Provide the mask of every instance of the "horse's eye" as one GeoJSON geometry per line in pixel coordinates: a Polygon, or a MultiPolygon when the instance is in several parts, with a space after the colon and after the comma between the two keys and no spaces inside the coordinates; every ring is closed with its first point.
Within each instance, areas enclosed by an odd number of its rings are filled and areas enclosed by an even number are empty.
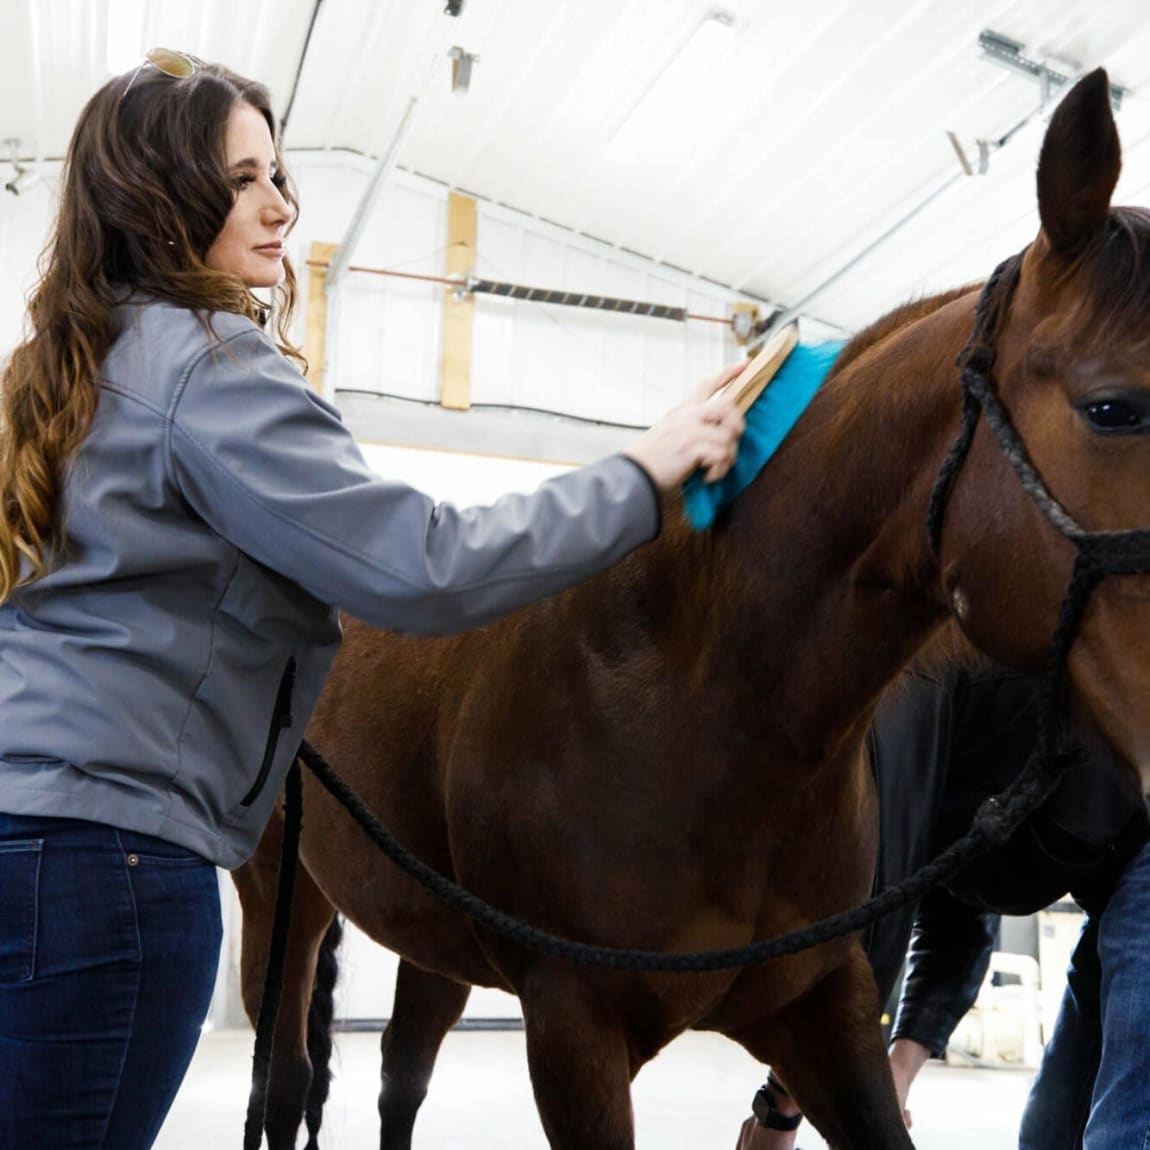
{"type": "Polygon", "coordinates": [[[1086,405],[1084,409],[1087,418],[1094,429],[1103,432],[1127,432],[1141,429],[1147,426],[1147,414],[1126,400],[1114,398],[1098,400],[1086,405]]]}

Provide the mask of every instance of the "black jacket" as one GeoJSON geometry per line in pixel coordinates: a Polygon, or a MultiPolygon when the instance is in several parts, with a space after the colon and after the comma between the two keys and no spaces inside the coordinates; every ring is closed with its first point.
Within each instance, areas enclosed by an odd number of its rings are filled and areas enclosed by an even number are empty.
{"type": "MultiPolygon", "coordinates": [[[[864,938],[884,1002],[891,992],[906,956],[907,967],[892,1037],[913,1038],[938,1054],[976,996],[987,969],[1001,913],[1030,914],[1070,892],[1090,910],[1103,906],[1117,874],[1150,833],[1146,806],[1135,779],[1100,749],[1092,747],[1050,798],[1010,839],[959,874],[947,887],[877,923],[864,938]]],[[[879,795],[881,827],[876,891],[901,881],[967,832],[981,801],[1005,788],[1023,769],[1037,745],[1038,681],[996,667],[952,669],[936,677],[913,672],[893,687],[878,712],[868,743],[879,795]]]]}

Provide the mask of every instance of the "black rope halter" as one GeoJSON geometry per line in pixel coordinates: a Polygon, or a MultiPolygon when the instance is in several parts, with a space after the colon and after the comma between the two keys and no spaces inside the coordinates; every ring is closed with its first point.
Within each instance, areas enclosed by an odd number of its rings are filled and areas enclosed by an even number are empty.
{"type": "Polygon", "coordinates": [[[1050,493],[995,391],[992,373],[996,357],[994,339],[1019,281],[1025,250],[1001,262],[983,288],[977,308],[973,333],[958,358],[963,396],[962,424],[955,442],[945,459],[932,492],[928,516],[928,531],[933,554],[940,556],[943,523],[947,502],[972,442],[982,412],[1024,490],[1055,530],[1076,548],[1076,558],[1052,640],[1045,677],[1040,692],[1039,743],[1034,772],[1048,795],[1063,772],[1068,757],[1059,746],[1059,702],[1066,684],[1068,657],[1091,593],[1106,576],[1150,574],[1150,529],[1093,533],[1083,528],[1050,493]]]}

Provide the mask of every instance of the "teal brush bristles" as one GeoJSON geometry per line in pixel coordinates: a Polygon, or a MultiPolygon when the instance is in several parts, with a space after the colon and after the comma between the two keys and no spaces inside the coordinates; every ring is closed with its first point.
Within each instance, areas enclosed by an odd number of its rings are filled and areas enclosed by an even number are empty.
{"type": "Polygon", "coordinates": [[[793,427],[830,371],[846,341],[832,341],[815,345],[797,345],[765,389],[746,414],[746,425],[734,466],[722,480],[712,484],[705,483],[700,472],[694,473],[684,484],[682,490],[686,517],[695,529],[702,530],[711,526],[720,510],[731,502],[757,476],[793,427]]]}

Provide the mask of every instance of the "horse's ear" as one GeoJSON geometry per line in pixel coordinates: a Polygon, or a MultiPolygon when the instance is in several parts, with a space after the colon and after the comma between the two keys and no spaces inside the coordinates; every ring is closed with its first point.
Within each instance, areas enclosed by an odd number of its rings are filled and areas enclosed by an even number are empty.
{"type": "Polygon", "coordinates": [[[1043,229],[1054,253],[1069,257],[1077,255],[1104,224],[1121,166],[1120,144],[1111,109],[1108,77],[1104,69],[1097,69],[1078,81],[1053,113],[1042,146],[1037,175],[1039,212],[1043,229]]]}

